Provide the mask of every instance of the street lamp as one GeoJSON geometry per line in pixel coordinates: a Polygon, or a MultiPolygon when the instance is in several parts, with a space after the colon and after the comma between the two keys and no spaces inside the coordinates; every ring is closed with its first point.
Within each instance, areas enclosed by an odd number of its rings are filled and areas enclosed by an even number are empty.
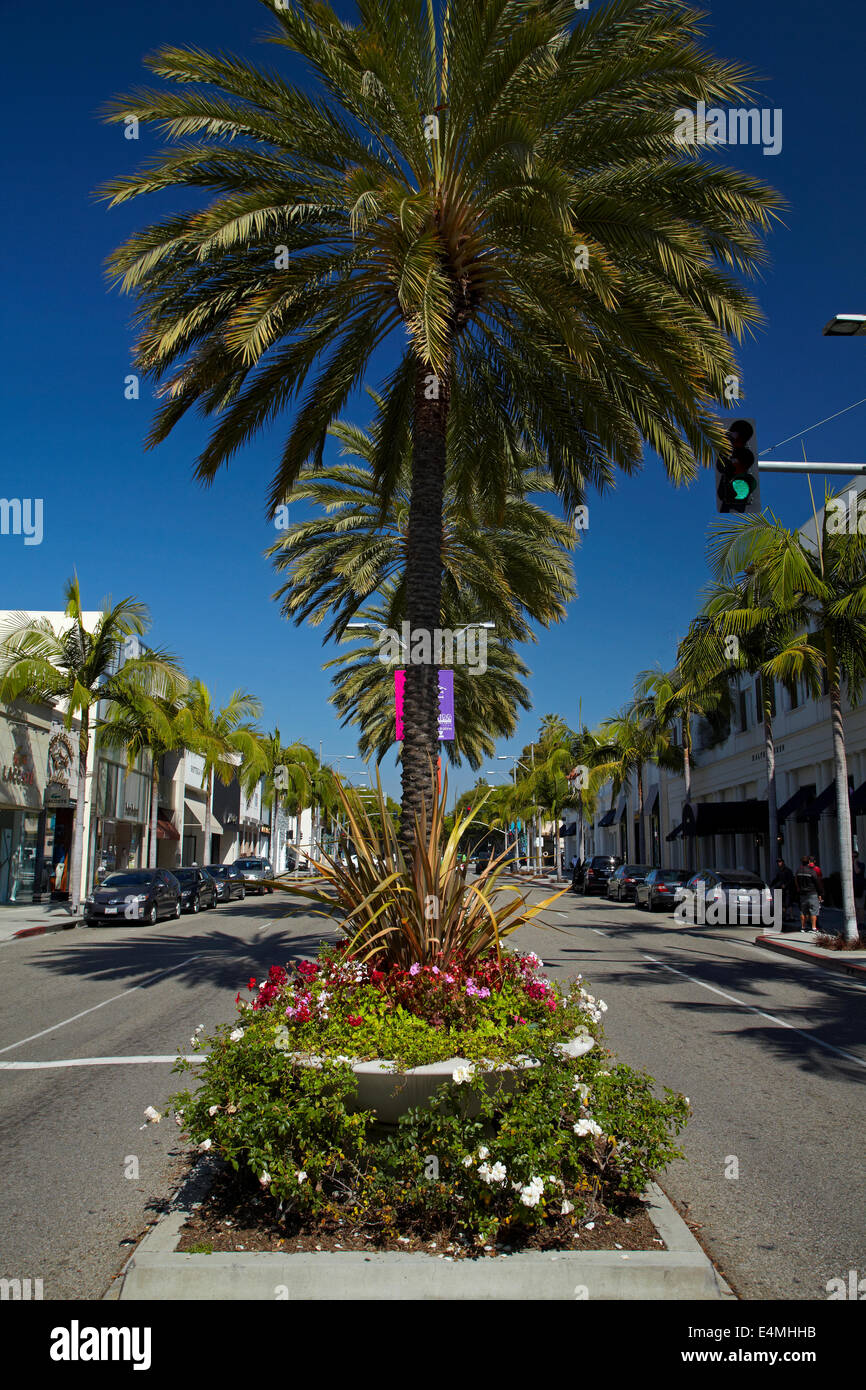
{"type": "Polygon", "coordinates": [[[823,336],[847,336],[866,335],[866,314],[852,314],[836,314],[823,328],[823,336]]]}
{"type": "MultiPolygon", "coordinates": [[[[534,743],[531,748],[532,769],[516,755],[497,755],[498,760],[512,760],[512,767],[513,783],[516,788],[516,769],[519,765],[528,772],[534,772],[534,743]]],[[[538,820],[537,807],[533,806],[533,820],[532,835],[533,839],[538,840],[538,820]]],[[[529,831],[527,827],[527,868],[529,868],[531,859],[529,840],[529,831]]],[[[536,860],[538,857],[538,848],[535,844],[536,860]]]]}

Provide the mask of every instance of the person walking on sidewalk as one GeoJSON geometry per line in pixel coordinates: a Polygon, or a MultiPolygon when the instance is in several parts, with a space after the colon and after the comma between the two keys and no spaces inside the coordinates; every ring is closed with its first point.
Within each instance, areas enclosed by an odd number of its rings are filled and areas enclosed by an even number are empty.
{"type": "Polygon", "coordinates": [[[815,933],[818,929],[818,917],[823,896],[822,886],[817,867],[812,864],[808,856],[804,855],[794,878],[800,901],[801,931],[815,933]],[[811,925],[807,926],[807,918],[811,925]]]}
{"type": "Polygon", "coordinates": [[[786,923],[793,917],[796,926],[796,919],[794,909],[794,900],[796,893],[794,872],[785,864],[784,858],[780,857],[777,860],[777,871],[770,885],[771,888],[780,890],[782,894],[782,930],[784,931],[786,923]]]}

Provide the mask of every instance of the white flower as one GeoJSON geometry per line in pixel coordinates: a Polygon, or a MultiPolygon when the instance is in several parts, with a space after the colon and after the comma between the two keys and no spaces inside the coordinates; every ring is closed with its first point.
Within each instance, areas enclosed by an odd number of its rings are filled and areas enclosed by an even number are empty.
{"type": "Polygon", "coordinates": [[[601,1128],[595,1121],[590,1118],[582,1118],[573,1127],[575,1134],[582,1137],[588,1135],[600,1136],[603,1132],[601,1128]]]}
{"type": "Polygon", "coordinates": [[[268,1187],[271,1181],[271,1176],[265,1169],[261,1175],[259,1180],[262,1187],[264,1188],[268,1187]]]}
{"type": "Polygon", "coordinates": [[[523,1204],[529,1207],[533,1207],[537,1205],[544,1191],[544,1185],[543,1180],[537,1177],[533,1177],[528,1184],[520,1189],[520,1199],[523,1204]]]}
{"type": "Polygon", "coordinates": [[[200,1033],[204,1031],[204,1025],[198,1025],[195,1030],[196,1034],[200,1033]]]}
{"type": "Polygon", "coordinates": [[[489,1151],[486,1146],[481,1146],[478,1150],[478,1158],[481,1160],[486,1160],[489,1155],[489,1151]]]}
{"type": "Polygon", "coordinates": [[[580,1100],[582,1104],[586,1102],[590,1094],[590,1088],[587,1084],[576,1081],[572,1088],[573,1092],[579,1095],[580,1100]]]}
{"type": "Polygon", "coordinates": [[[160,1113],[153,1106],[148,1106],[144,1112],[146,1119],[152,1123],[159,1123],[162,1117],[160,1113]]]}
{"type": "Polygon", "coordinates": [[[303,1183],[307,1178],[307,1174],[305,1170],[300,1170],[296,1172],[296,1178],[299,1183],[303,1183]]]}
{"type": "Polygon", "coordinates": [[[483,1181],[489,1185],[492,1181],[492,1172],[490,1166],[486,1163],[481,1163],[478,1168],[478,1175],[483,1181]]]}
{"type": "Polygon", "coordinates": [[[473,1065],[463,1066],[455,1068],[452,1074],[452,1078],[455,1083],[460,1084],[470,1081],[474,1076],[475,1070],[473,1065]]]}
{"type": "Polygon", "coordinates": [[[574,1208],[573,1204],[566,1200],[563,1200],[561,1207],[561,1215],[567,1215],[573,1212],[574,1208]]]}
{"type": "Polygon", "coordinates": [[[472,1167],[474,1160],[472,1155],[467,1155],[463,1160],[463,1166],[467,1168],[472,1167]]]}
{"type": "Polygon", "coordinates": [[[207,1139],[200,1144],[200,1149],[204,1151],[208,1151],[212,1147],[212,1143],[211,1139],[207,1139]]]}
{"type": "Polygon", "coordinates": [[[239,1028],[235,1028],[229,1036],[231,1041],[240,1041],[243,1037],[243,1030],[239,1028]]]}
{"type": "Polygon", "coordinates": [[[195,1036],[190,1037],[190,1042],[193,1047],[197,1047],[199,1044],[199,1039],[195,1036]]]}
{"type": "Polygon", "coordinates": [[[220,1108],[218,1105],[212,1105],[208,1111],[209,1116],[213,1117],[217,1113],[220,1108]]]}
{"type": "Polygon", "coordinates": [[[491,1170],[491,1179],[497,1183],[501,1183],[505,1181],[507,1174],[505,1165],[500,1162],[495,1162],[491,1170]]]}

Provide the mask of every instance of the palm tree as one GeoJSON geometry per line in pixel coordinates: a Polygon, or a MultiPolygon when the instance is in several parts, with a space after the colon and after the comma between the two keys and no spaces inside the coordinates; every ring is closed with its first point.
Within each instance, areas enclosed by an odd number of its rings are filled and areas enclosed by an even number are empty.
{"type": "Polygon", "coordinates": [[[280,804],[283,799],[288,814],[295,816],[310,805],[316,762],[315,753],[306,745],[296,742],[284,747],[281,740],[280,732],[277,728],[273,734],[264,736],[260,741],[263,760],[264,792],[263,803],[271,808],[271,844],[274,868],[278,870],[279,852],[278,836],[280,804]]]}
{"type": "Polygon", "coordinates": [[[652,702],[637,699],[616,716],[602,722],[598,747],[590,753],[591,763],[599,780],[611,780],[614,796],[635,778],[637,798],[637,836],[636,851],[638,862],[644,863],[644,770],[651,762],[670,769],[681,770],[683,763],[682,751],[672,740],[670,722],[661,716],[652,702]]]}
{"type": "Polygon", "coordinates": [[[78,579],[76,575],[65,585],[65,622],[54,627],[48,618],[28,618],[23,614],[15,616],[0,639],[0,702],[9,703],[20,698],[47,705],[65,704],[65,724],[68,730],[78,720],[78,788],[69,879],[71,912],[78,913],[81,899],[87,767],[91,738],[91,713],[100,702],[112,704],[124,699],[131,683],[154,698],[168,698],[182,672],[174,658],[163,650],[146,649],[137,657],[125,658],[125,647],[129,637],[141,637],[149,626],[148,609],[130,596],[113,605],[107,602],[92,632],[86,626],[78,579]]]}
{"type": "Polygon", "coordinates": [[[528,777],[524,777],[525,789],[534,804],[544,810],[553,821],[553,828],[556,876],[561,877],[561,842],[559,834],[559,814],[573,796],[568,776],[574,764],[573,748],[576,736],[561,716],[549,714],[542,717],[538,740],[534,749],[534,765],[528,777]]]}
{"type": "MultiPolygon", "coordinates": [[[[675,731],[681,730],[682,763],[684,780],[684,806],[691,805],[691,776],[693,764],[692,720],[729,713],[731,702],[727,668],[705,658],[702,662],[692,646],[691,632],[680,646],[677,666],[668,673],[659,667],[639,673],[635,685],[635,696],[638,708],[655,721],[660,729],[668,730],[672,741],[675,731]]],[[[687,856],[690,868],[693,852],[693,836],[687,838],[687,856]]],[[[715,656],[724,658],[724,642],[714,649],[715,656]]]]}
{"type": "Polygon", "coordinates": [[[179,720],[182,745],[202,757],[204,764],[202,786],[207,792],[204,829],[204,861],[208,862],[211,846],[212,802],[214,774],[227,786],[236,775],[243,789],[248,790],[262,777],[263,756],[259,731],[247,721],[260,715],[262,705],[254,696],[241,690],[235,690],[226,705],[219,709],[214,706],[210,690],[199,680],[193,680],[185,697],[179,720]]]}
{"type": "Polygon", "coordinates": [[[842,532],[829,524],[828,503],[840,500],[827,491],[822,519],[815,518],[815,539],[800,531],[789,531],[772,513],[740,518],[712,527],[711,556],[717,578],[722,581],[751,576],[773,611],[787,614],[809,638],[784,662],[767,662],[768,669],[781,677],[798,669],[814,695],[820,694],[822,673],[826,675],[831,712],[838,841],[845,940],[855,944],[859,939],[853,891],[853,848],[842,702],[843,679],[853,702],[859,699],[866,676],[866,537],[854,528],[842,532]]]}
{"type": "MultiPolygon", "coordinates": [[[[400,632],[403,611],[398,605],[398,589],[393,586],[385,589],[382,603],[362,610],[372,635],[359,641],[357,632],[349,634],[352,649],[326,663],[326,669],[334,667],[332,700],[344,725],[351,723],[359,727],[358,748],[365,760],[374,755],[379,763],[396,741],[394,683],[394,666],[381,661],[378,633],[387,628],[400,632]]],[[[452,739],[441,744],[450,763],[456,764],[465,759],[474,770],[495,753],[496,740],[513,736],[517,723],[517,708],[528,709],[532,702],[525,682],[530,669],[507,643],[497,639],[486,646],[486,670],[463,664],[453,665],[455,711],[459,711],[452,739]]],[[[458,609],[448,609],[444,613],[445,624],[455,632],[468,621],[458,609]]],[[[404,750],[410,727],[404,704],[404,750]]],[[[432,766],[440,751],[437,743],[432,766]]]]}
{"type": "Polygon", "coordinates": [[[181,710],[183,695],[188,687],[186,678],[174,682],[164,696],[151,696],[138,680],[131,679],[109,708],[107,717],[98,728],[98,739],[101,745],[121,749],[125,752],[130,770],[143,752],[149,753],[151,764],[151,790],[148,862],[151,869],[157,865],[157,832],[160,764],[166,754],[182,747],[183,729],[181,710]]]}
{"type": "MultiPolygon", "coordinates": [[[[292,498],[315,503],[319,515],[292,524],[267,552],[279,573],[289,576],[276,593],[285,617],[317,624],[330,617],[326,638],[340,637],[368,600],[387,591],[393,593],[395,603],[405,612],[411,457],[407,451],[402,472],[383,509],[373,465],[381,425],[378,419],[368,433],[341,421],[329,431],[359,463],[304,470],[294,488],[292,498]]],[[[520,491],[509,493],[502,507],[493,505],[477,489],[468,497],[458,491],[459,478],[447,481],[443,512],[441,613],[458,608],[496,624],[497,640],[535,641],[530,621],[547,626],[564,618],[567,604],[576,594],[570,553],[575,545],[575,529],[523,494],[527,490],[550,497],[554,489],[548,477],[528,466],[521,472],[520,491]]]]}
{"type": "MultiPolygon", "coordinates": [[[[193,405],[218,417],[196,469],[209,482],[237,450],[306,391],[292,420],[270,491],[270,507],[279,507],[306,465],[320,465],[327,434],[383,345],[399,358],[381,390],[387,404],[375,463],[383,499],[400,473],[407,421],[412,449],[405,612],[413,630],[440,627],[443,519],[448,460],[500,502],[515,482],[502,460],[531,457],[549,473],[566,507],[640,464],[645,444],[656,451],[674,482],[688,480],[723,444],[712,410],[736,365],[731,344],[761,316],[737,277],[754,273],[778,198],[766,186],[675,140],[676,110],[746,99],[746,70],[712,58],[700,44],[702,15],[676,0],[623,0],[576,14],[572,0],[487,0],[455,9],[433,0],[362,6],[360,23],[343,22],[324,0],[296,0],[276,9],[275,42],[303,60],[310,91],[228,55],[167,46],[145,61],[169,85],[117,98],[107,110],[107,120],[153,122],[176,143],[104,189],[112,205],[162,190],[209,189],[207,205],[169,214],[133,236],[110,258],[111,274],[139,302],[138,370],[161,383],[164,398],[148,442],[162,442],[193,405]]],[[[404,825],[427,798],[437,741],[437,683],[434,665],[408,667],[402,773],[404,825]]]]}

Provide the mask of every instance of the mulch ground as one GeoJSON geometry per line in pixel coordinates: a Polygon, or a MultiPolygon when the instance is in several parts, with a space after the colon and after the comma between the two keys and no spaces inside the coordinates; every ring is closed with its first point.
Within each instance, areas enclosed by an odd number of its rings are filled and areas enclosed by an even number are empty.
{"type": "Polygon", "coordinates": [[[218,1174],[213,1186],[182,1230],[177,1248],[181,1252],[206,1253],[249,1251],[278,1253],[331,1252],[336,1250],[414,1252],[449,1258],[516,1253],[522,1250],[657,1250],[666,1249],[640,1200],[623,1198],[616,1215],[598,1203],[575,1225],[567,1217],[538,1228],[510,1227],[507,1234],[481,1250],[450,1230],[399,1222],[399,1214],[392,1230],[372,1229],[370,1222],[354,1224],[349,1217],[327,1223],[288,1213],[280,1217],[274,1202],[263,1194],[255,1181],[226,1169],[218,1174]]]}

